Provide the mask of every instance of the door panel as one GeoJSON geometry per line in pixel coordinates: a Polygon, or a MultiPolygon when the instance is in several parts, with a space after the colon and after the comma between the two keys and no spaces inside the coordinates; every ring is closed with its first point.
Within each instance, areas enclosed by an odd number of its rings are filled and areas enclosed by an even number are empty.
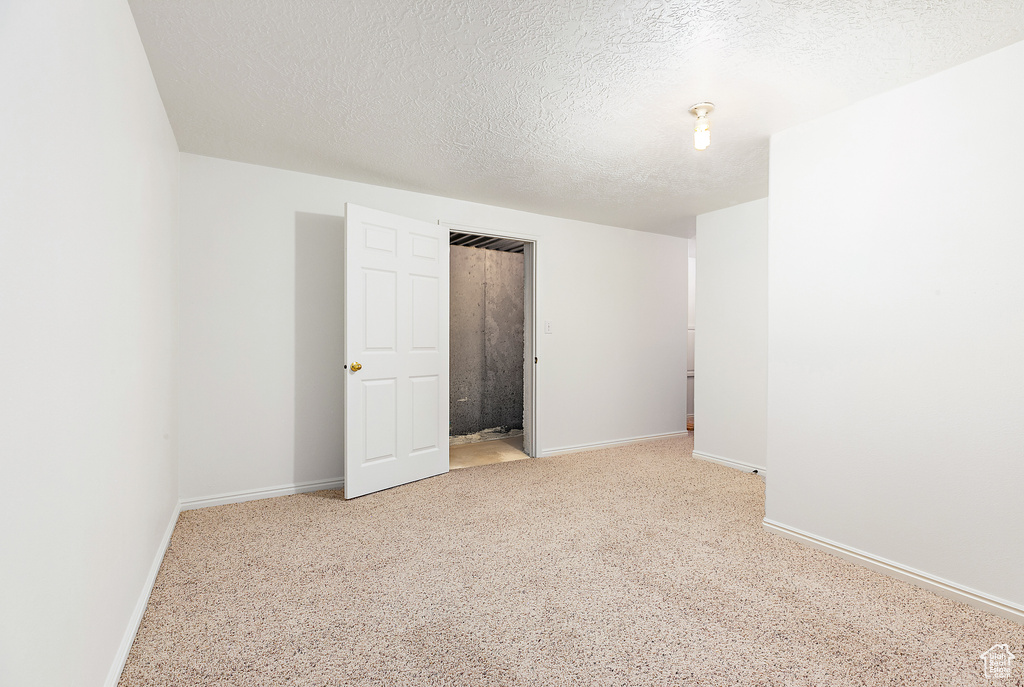
{"type": "Polygon", "coordinates": [[[439,343],[439,286],[437,277],[430,277],[411,275],[412,291],[412,348],[416,351],[437,351],[439,343]]]}
{"type": "Polygon", "coordinates": [[[436,449],[439,433],[438,421],[439,385],[439,380],[436,375],[412,378],[413,412],[412,422],[413,430],[412,452],[422,452],[436,449]]]}
{"type": "Polygon", "coordinates": [[[364,408],[364,429],[365,439],[363,461],[363,465],[389,460],[395,460],[397,452],[397,439],[396,435],[398,398],[396,379],[385,379],[363,380],[362,385],[364,408]]]}
{"type": "Polygon", "coordinates": [[[448,471],[448,348],[449,272],[447,231],[437,225],[346,204],[346,358],[349,364],[346,385],[346,418],[345,496],[351,498],[448,471]],[[362,368],[352,369],[357,361],[362,368]]]}
{"type": "Polygon", "coordinates": [[[397,346],[397,273],[388,271],[364,269],[365,285],[364,305],[365,321],[365,351],[395,351],[397,346]]]}

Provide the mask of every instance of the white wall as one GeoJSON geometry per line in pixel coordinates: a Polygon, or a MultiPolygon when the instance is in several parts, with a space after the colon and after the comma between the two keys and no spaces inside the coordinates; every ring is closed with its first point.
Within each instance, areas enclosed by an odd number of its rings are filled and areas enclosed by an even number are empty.
{"type": "Polygon", "coordinates": [[[695,421],[694,452],[697,456],[734,463],[739,467],[764,471],[766,467],[766,410],[768,357],[768,200],[760,199],[697,217],[697,243],[701,265],[696,280],[696,309],[701,340],[695,348],[695,368],[699,367],[700,374],[695,376],[695,421]]]}
{"type": "Polygon", "coordinates": [[[61,3],[15,0],[0,7],[0,424],[0,685],[101,685],[117,661],[122,644],[178,502],[172,402],[175,250],[178,151],[128,6],[123,0],[67,0],[61,3]]]}
{"type": "Polygon", "coordinates": [[[999,51],[773,136],[771,143],[768,436],[768,519],[1024,607],[1024,432],[1024,127],[1024,42],[999,51]]]}
{"type": "Polygon", "coordinates": [[[694,411],[694,392],[696,321],[696,239],[692,238],[687,240],[688,246],[688,282],[687,329],[687,416],[689,421],[693,421],[694,411]]]}
{"type": "MultiPolygon", "coordinates": [[[[539,335],[540,378],[538,392],[540,450],[550,452],[584,445],[685,431],[687,240],[531,214],[455,200],[197,156],[183,154],[181,184],[181,367],[180,426],[181,494],[186,500],[295,484],[295,264],[296,212],[343,216],[346,201],[422,219],[537,235],[538,239],[539,318],[552,321],[553,333],[539,335]]],[[[309,480],[340,478],[341,461],[308,475],[309,480]]]]}
{"type": "Polygon", "coordinates": [[[330,477],[336,470],[337,457],[344,454],[344,434],[346,365],[342,354],[345,343],[344,257],[345,253],[344,219],[298,212],[295,223],[295,410],[294,465],[293,482],[302,484],[330,477]]]}

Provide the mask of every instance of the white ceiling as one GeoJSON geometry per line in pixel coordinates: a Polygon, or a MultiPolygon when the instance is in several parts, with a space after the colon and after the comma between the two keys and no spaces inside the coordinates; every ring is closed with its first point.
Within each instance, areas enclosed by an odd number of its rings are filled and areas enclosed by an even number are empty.
{"type": "Polygon", "coordinates": [[[179,144],[184,151],[638,229],[681,234],[692,231],[694,215],[767,195],[768,135],[799,122],[1024,39],[1024,1],[982,0],[494,0],[129,0],[179,144]],[[711,148],[701,153],[692,149],[690,105],[701,100],[714,101],[711,148]]]}

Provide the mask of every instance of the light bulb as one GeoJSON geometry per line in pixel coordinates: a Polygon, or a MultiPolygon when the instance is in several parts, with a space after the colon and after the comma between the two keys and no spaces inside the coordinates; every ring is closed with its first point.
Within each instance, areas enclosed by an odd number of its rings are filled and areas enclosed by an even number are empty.
{"type": "Polygon", "coordinates": [[[704,151],[710,144],[710,136],[709,115],[714,109],[714,104],[707,102],[702,102],[696,104],[690,108],[689,112],[696,117],[696,121],[694,129],[694,146],[696,150],[704,151]]]}
{"type": "Polygon", "coordinates": [[[696,150],[704,150],[710,145],[710,132],[708,119],[706,113],[701,113],[697,118],[694,130],[694,146],[696,150]]]}

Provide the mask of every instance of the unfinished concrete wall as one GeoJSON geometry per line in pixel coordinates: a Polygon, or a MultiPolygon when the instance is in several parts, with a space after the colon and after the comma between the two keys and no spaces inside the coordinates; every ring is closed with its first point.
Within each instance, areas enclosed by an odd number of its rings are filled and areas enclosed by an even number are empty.
{"type": "Polygon", "coordinates": [[[524,270],[523,254],[484,250],[485,255],[485,392],[482,399],[482,428],[500,427],[523,428],[524,270]]]}
{"type": "Polygon", "coordinates": [[[451,433],[455,435],[470,434],[493,427],[523,428],[524,260],[521,254],[455,246],[451,246],[450,255],[451,274],[450,307],[450,379],[451,433]]]}
{"type": "Polygon", "coordinates": [[[484,305],[485,301],[485,254],[489,251],[456,246],[450,246],[450,412],[451,434],[456,435],[473,433],[483,428],[480,424],[482,420],[481,406],[484,387],[485,335],[484,305]]]}

